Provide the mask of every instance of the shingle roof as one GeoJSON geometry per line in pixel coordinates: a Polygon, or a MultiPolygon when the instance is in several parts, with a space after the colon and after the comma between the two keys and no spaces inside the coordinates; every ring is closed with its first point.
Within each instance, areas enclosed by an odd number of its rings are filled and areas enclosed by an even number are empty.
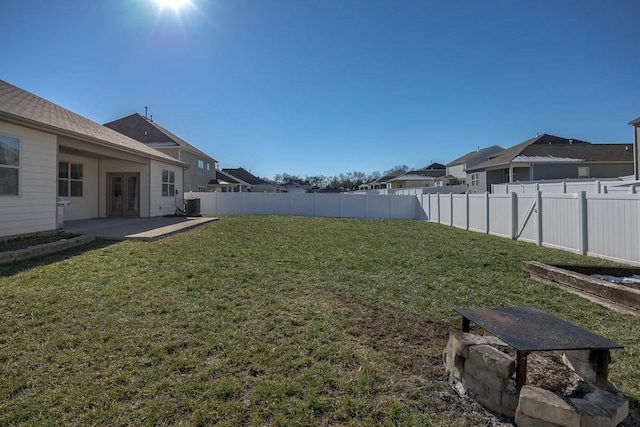
{"type": "Polygon", "coordinates": [[[450,162],[445,166],[450,167],[454,166],[467,163],[468,161],[477,157],[485,155],[485,153],[489,153],[495,150],[502,150],[503,148],[494,144],[493,146],[487,147],[470,152],[450,162]]]}
{"type": "Polygon", "coordinates": [[[253,175],[249,172],[243,168],[223,168],[222,171],[253,186],[262,185],[267,185],[272,186],[274,185],[264,180],[253,175]]]}
{"type": "Polygon", "coordinates": [[[128,137],[90,120],[36,95],[19,88],[4,81],[0,80],[0,118],[20,125],[39,129],[61,135],[65,135],[112,148],[184,166],[186,164],[128,137]]]}
{"type": "Polygon", "coordinates": [[[517,162],[526,157],[530,160],[544,158],[546,162],[578,161],[628,162],[633,160],[633,152],[630,144],[592,144],[588,142],[574,139],[569,139],[546,134],[543,134],[504,150],[489,158],[489,160],[469,168],[468,171],[504,166],[508,166],[511,162],[517,162]]]}
{"type": "Polygon", "coordinates": [[[209,181],[209,184],[215,185],[236,184],[240,184],[241,182],[239,180],[232,176],[220,170],[216,170],[216,179],[209,181]]]}
{"type": "Polygon", "coordinates": [[[213,158],[161,126],[137,113],[122,118],[103,125],[107,127],[130,137],[136,140],[153,147],[163,147],[178,146],[187,148],[203,157],[208,158],[216,162],[213,158]]]}

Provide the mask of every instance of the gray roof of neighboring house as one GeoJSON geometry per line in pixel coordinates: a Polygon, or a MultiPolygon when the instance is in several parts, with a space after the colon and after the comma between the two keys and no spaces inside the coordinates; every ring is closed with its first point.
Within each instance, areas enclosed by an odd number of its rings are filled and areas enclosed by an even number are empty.
{"type": "Polygon", "coordinates": [[[640,125],[640,117],[639,117],[635,119],[628,123],[631,125],[640,125]]]}
{"type": "Polygon", "coordinates": [[[575,139],[569,139],[546,134],[543,134],[501,151],[484,162],[467,169],[472,170],[506,167],[512,163],[526,162],[530,163],[553,162],[572,162],[587,161],[592,162],[596,161],[605,162],[633,162],[633,155],[632,144],[592,144],[588,142],[575,139]]]}
{"type": "Polygon", "coordinates": [[[4,81],[0,80],[0,119],[24,126],[29,127],[59,135],[63,135],[127,152],[136,154],[170,163],[186,166],[186,164],[176,159],[124,135],[90,120],[36,95],[19,88],[4,81]]]}
{"type": "Polygon", "coordinates": [[[194,152],[203,157],[208,158],[217,163],[215,159],[195,147],[156,123],[148,119],[137,113],[122,118],[103,125],[107,127],[128,136],[149,146],[154,147],[184,147],[194,152]]]}
{"type": "Polygon", "coordinates": [[[210,180],[209,184],[214,185],[218,185],[239,184],[248,184],[240,180],[220,170],[216,170],[216,179],[210,180]]]}
{"type": "Polygon", "coordinates": [[[467,163],[471,160],[481,156],[486,156],[485,159],[487,159],[490,155],[502,150],[504,149],[497,145],[492,145],[494,146],[487,147],[470,152],[446,164],[447,167],[450,167],[458,165],[467,163]]]}
{"type": "Polygon", "coordinates": [[[253,186],[263,186],[267,185],[276,187],[274,185],[264,180],[253,175],[249,172],[243,168],[224,168],[221,170],[225,173],[243,181],[253,186]]]}

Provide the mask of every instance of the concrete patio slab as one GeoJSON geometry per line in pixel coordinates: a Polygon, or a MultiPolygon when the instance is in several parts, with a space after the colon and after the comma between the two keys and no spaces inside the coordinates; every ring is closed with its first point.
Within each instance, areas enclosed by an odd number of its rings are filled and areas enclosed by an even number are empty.
{"type": "Polygon", "coordinates": [[[145,240],[154,240],[210,222],[219,219],[215,217],[154,217],[152,218],[100,218],[66,221],[65,220],[63,228],[64,232],[76,234],[84,234],[91,235],[97,238],[111,240],[126,240],[130,239],[145,240]]]}

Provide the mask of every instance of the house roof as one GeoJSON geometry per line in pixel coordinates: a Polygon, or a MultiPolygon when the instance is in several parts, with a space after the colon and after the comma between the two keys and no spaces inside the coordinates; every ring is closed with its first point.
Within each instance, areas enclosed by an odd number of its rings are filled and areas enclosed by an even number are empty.
{"type": "Polygon", "coordinates": [[[474,170],[506,167],[512,163],[527,163],[592,162],[596,161],[605,162],[628,162],[633,161],[633,152],[630,144],[592,144],[588,142],[574,139],[569,139],[546,134],[543,134],[501,151],[484,162],[467,169],[474,170]]]}
{"type": "Polygon", "coordinates": [[[445,165],[443,165],[439,163],[432,163],[419,169],[417,170],[420,171],[445,171],[446,169],[445,165]]]}
{"type": "Polygon", "coordinates": [[[128,136],[149,146],[154,148],[165,147],[180,147],[185,148],[201,156],[209,159],[217,163],[216,160],[161,126],[137,113],[122,118],[103,125],[107,127],[128,136]]]}
{"type": "Polygon", "coordinates": [[[264,180],[253,175],[244,168],[225,168],[221,170],[227,174],[232,176],[254,186],[263,186],[267,185],[270,186],[274,186],[274,185],[264,180]]]}
{"type": "Polygon", "coordinates": [[[239,184],[243,184],[248,185],[247,183],[240,180],[220,170],[216,170],[216,178],[209,181],[209,185],[220,185],[239,184]]]}
{"type": "Polygon", "coordinates": [[[450,167],[458,165],[467,163],[471,160],[477,157],[484,156],[488,157],[488,153],[492,153],[504,149],[497,145],[492,145],[494,146],[487,147],[470,152],[446,164],[447,167],[450,167]]]}
{"type": "Polygon", "coordinates": [[[640,125],[640,117],[639,117],[635,119],[628,123],[631,125],[640,125]]]}
{"type": "Polygon", "coordinates": [[[60,135],[64,135],[92,143],[178,165],[185,167],[185,163],[145,145],[140,142],[90,120],[45,99],[19,88],[4,81],[0,80],[0,119],[20,125],[60,135]]]}
{"type": "Polygon", "coordinates": [[[368,181],[369,184],[378,183],[384,183],[390,181],[390,180],[406,173],[407,172],[401,169],[400,169],[393,171],[384,175],[379,178],[376,179],[369,182],[368,181]]]}

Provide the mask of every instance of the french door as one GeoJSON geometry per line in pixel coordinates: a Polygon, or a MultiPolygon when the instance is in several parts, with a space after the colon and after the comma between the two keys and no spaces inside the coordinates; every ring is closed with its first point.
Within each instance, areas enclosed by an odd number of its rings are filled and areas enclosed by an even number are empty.
{"type": "Polygon", "coordinates": [[[112,217],[140,217],[140,173],[107,173],[108,186],[107,193],[107,216],[112,217]]]}

